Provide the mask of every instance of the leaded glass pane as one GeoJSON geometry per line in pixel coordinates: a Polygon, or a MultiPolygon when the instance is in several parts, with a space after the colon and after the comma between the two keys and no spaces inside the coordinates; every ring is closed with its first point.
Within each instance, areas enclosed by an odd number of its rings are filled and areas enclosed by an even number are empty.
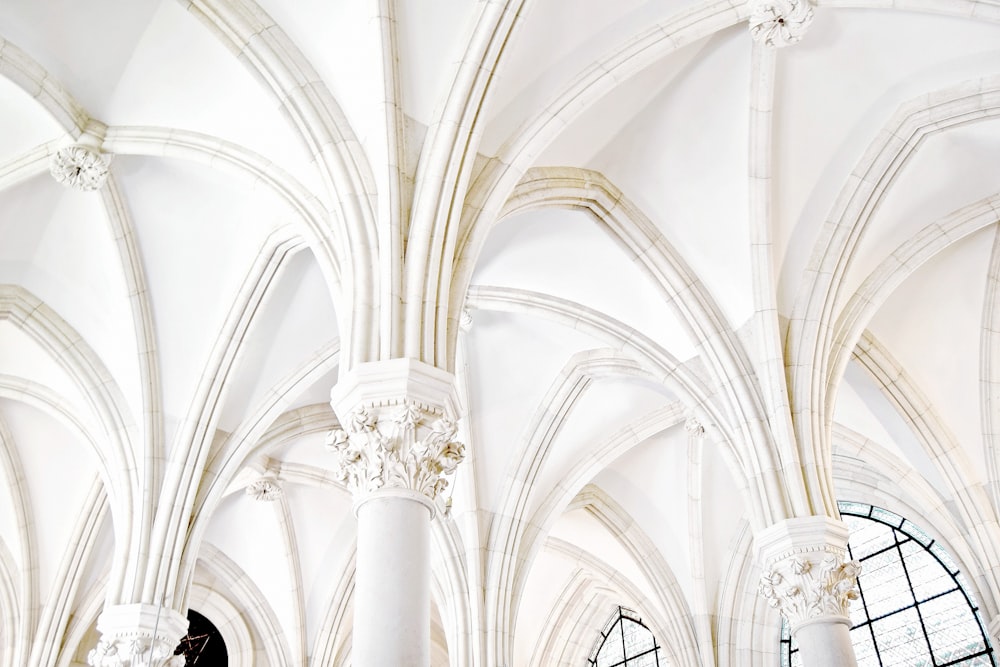
{"type": "Polygon", "coordinates": [[[900,612],[872,624],[873,633],[878,639],[878,650],[881,657],[882,667],[930,667],[931,663],[927,656],[928,651],[926,640],[920,628],[920,620],[915,607],[900,612]]]}
{"type": "Polygon", "coordinates": [[[625,651],[626,656],[632,656],[640,654],[650,650],[654,647],[654,640],[650,631],[643,626],[633,621],[623,618],[622,623],[625,651]]]}
{"type": "Polygon", "coordinates": [[[906,520],[903,525],[902,530],[908,535],[919,542],[923,548],[929,547],[933,539],[921,529],[908,520],[906,520]]]}
{"type": "Polygon", "coordinates": [[[958,571],[958,567],[954,562],[950,555],[940,544],[934,543],[929,550],[939,559],[948,571],[954,573],[958,571]]]}
{"type": "Polygon", "coordinates": [[[978,621],[970,612],[962,592],[955,592],[930,601],[920,606],[935,659],[940,663],[948,662],[978,653],[985,649],[978,621]]]}
{"type": "Polygon", "coordinates": [[[876,521],[879,521],[894,527],[900,527],[903,522],[902,517],[890,511],[877,507],[873,507],[870,513],[870,518],[876,521]]]}
{"type": "Polygon", "coordinates": [[[955,574],[958,585],[965,591],[970,601],[973,606],[978,608],[978,604],[976,602],[975,596],[971,593],[969,585],[965,577],[960,573],[955,574]]]}
{"type": "MultiPolygon", "coordinates": [[[[841,513],[847,513],[859,515],[867,515],[868,512],[871,506],[867,504],[846,501],[842,501],[837,504],[841,513]]],[[[845,521],[853,517],[844,517],[845,521]]]]}
{"type": "Polygon", "coordinates": [[[848,522],[851,538],[850,546],[853,559],[862,559],[874,553],[882,550],[894,544],[895,540],[893,530],[885,525],[854,517],[845,516],[844,520],[848,522]]]}
{"type": "Polygon", "coordinates": [[[623,641],[619,627],[617,623],[610,631],[597,657],[597,667],[610,667],[622,663],[625,657],[623,641]]]}
{"type": "Polygon", "coordinates": [[[657,659],[654,653],[647,653],[635,658],[630,658],[627,662],[627,667],[657,667],[657,659]]]}
{"type": "Polygon", "coordinates": [[[851,633],[852,642],[854,646],[856,656],[859,667],[880,667],[879,659],[875,649],[874,641],[867,626],[851,633]]]}
{"type": "MultiPolygon", "coordinates": [[[[861,599],[851,602],[849,610],[852,627],[858,626],[864,624],[869,618],[866,612],[866,608],[861,599]]],[[[864,596],[865,591],[861,589],[861,595],[864,596]]]]}
{"type": "Polygon", "coordinates": [[[872,556],[862,563],[862,573],[865,585],[864,592],[868,613],[871,618],[877,618],[913,604],[914,600],[898,553],[895,548],[872,556]]]}
{"type": "Polygon", "coordinates": [[[956,588],[956,583],[954,579],[926,549],[916,542],[912,541],[900,546],[913,587],[914,595],[918,601],[926,600],[934,596],[956,588]]]}

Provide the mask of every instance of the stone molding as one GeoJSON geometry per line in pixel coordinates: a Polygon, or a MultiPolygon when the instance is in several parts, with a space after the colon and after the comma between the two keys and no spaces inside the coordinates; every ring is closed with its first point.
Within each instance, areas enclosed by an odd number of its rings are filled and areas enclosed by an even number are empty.
{"type": "Polygon", "coordinates": [[[50,173],[57,182],[81,191],[92,191],[99,190],[106,182],[109,171],[108,160],[98,149],[81,144],[75,144],[59,149],[53,156],[50,163],[50,173]]]}
{"type": "Polygon", "coordinates": [[[347,422],[348,416],[359,407],[388,407],[405,399],[428,406],[453,419],[457,412],[453,374],[422,362],[406,358],[358,364],[340,379],[331,391],[331,405],[343,424],[347,422]]]}
{"type": "Polygon", "coordinates": [[[749,28],[752,39],[771,48],[779,48],[799,42],[811,24],[814,15],[810,0],[749,0],[750,9],[749,28]]]}
{"type": "Polygon", "coordinates": [[[102,635],[96,647],[89,652],[87,662],[92,667],[183,667],[185,663],[184,655],[174,655],[176,647],[187,631],[188,623],[186,618],[174,610],[146,604],[129,604],[106,608],[99,619],[97,626],[102,635]]]}
{"type": "Polygon", "coordinates": [[[762,571],[759,590],[769,605],[779,610],[788,621],[793,633],[804,624],[815,621],[839,622],[850,625],[849,614],[850,601],[858,598],[857,577],[860,572],[860,563],[846,560],[847,527],[842,522],[820,516],[789,519],[762,531],[754,538],[762,571]]]}
{"type": "Polygon", "coordinates": [[[392,492],[423,501],[434,515],[435,501],[448,486],[447,476],[452,474],[465,456],[465,446],[456,440],[457,426],[455,419],[454,377],[449,373],[409,358],[358,365],[331,391],[331,404],[341,419],[341,428],[330,431],[325,446],[337,456],[337,476],[348,485],[356,498],[355,508],[375,494],[392,492]]]}

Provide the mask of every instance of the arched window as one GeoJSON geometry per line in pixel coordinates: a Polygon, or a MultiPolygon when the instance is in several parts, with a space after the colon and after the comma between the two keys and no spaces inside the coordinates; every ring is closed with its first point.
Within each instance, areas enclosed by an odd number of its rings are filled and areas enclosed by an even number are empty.
{"type": "Polygon", "coordinates": [[[177,647],[175,655],[185,655],[185,667],[225,667],[228,663],[228,655],[225,643],[219,631],[213,623],[196,611],[189,609],[187,616],[189,623],[188,631],[177,647]]]}
{"type": "Polygon", "coordinates": [[[659,667],[658,646],[652,633],[635,612],[619,606],[603,630],[588,663],[591,667],[659,667]]]}
{"type": "MultiPolygon", "coordinates": [[[[887,510],[856,502],[839,502],[839,510],[850,531],[848,549],[850,558],[861,562],[862,567],[858,582],[860,598],[851,603],[851,636],[859,667],[891,667],[996,666],[993,652],[978,613],[978,607],[963,577],[949,554],[923,531],[909,521],[887,510]]],[[[783,620],[781,638],[781,663],[783,667],[798,667],[801,663],[787,625],[783,620]]]]}

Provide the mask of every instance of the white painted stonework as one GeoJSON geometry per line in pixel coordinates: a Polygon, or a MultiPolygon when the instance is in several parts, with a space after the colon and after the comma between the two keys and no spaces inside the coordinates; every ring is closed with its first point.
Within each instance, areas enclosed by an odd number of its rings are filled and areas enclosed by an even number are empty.
{"type": "Polygon", "coordinates": [[[1000,8],[994,0],[684,0],[382,0],[367,2],[252,0],[0,1],[0,667],[144,667],[171,661],[190,609],[215,624],[233,667],[541,667],[585,665],[619,605],[643,620],[670,667],[765,667],[779,663],[781,619],[789,621],[805,667],[853,664],[850,606],[874,570],[852,563],[837,501],[857,501],[904,517],[960,570],[989,635],[1000,642],[1000,91],[1000,8]]]}
{"type": "Polygon", "coordinates": [[[58,182],[81,191],[92,191],[100,189],[108,177],[108,164],[106,158],[92,148],[80,145],[74,145],[59,149],[52,158],[50,166],[50,171],[54,179],[58,182]]]}
{"type": "Polygon", "coordinates": [[[245,490],[246,495],[256,500],[266,502],[272,502],[280,498],[283,492],[279,483],[271,477],[264,476],[254,481],[247,486],[245,490]]]}
{"type": "Polygon", "coordinates": [[[754,40],[770,47],[779,48],[800,42],[815,17],[810,0],[749,0],[751,15],[749,22],[750,33],[754,40]]]}
{"type": "Polygon", "coordinates": [[[780,611],[789,624],[792,637],[797,641],[802,664],[818,667],[851,667],[857,664],[849,635],[851,602],[858,599],[857,578],[861,570],[860,563],[846,559],[848,532],[845,524],[826,517],[790,518],[755,534],[755,548],[762,571],[759,590],[768,605],[780,611]]]}
{"type": "Polygon", "coordinates": [[[465,445],[454,440],[458,429],[454,421],[454,382],[451,375],[419,362],[397,360],[359,365],[332,392],[331,403],[344,426],[327,434],[326,447],[335,457],[334,475],[351,490],[358,521],[358,532],[352,660],[357,665],[430,665],[429,619],[430,615],[430,519],[436,515],[436,501],[448,485],[448,479],[465,457],[465,445]]]}
{"type": "Polygon", "coordinates": [[[779,610],[788,620],[793,632],[804,624],[821,619],[834,619],[849,626],[850,602],[857,599],[857,577],[860,572],[860,563],[846,560],[847,528],[826,519],[807,518],[788,520],[759,533],[756,538],[758,557],[763,568],[759,589],[769,605],[779,610]]]}
{"type": "Polygon", "coordinates": [[[101,633],[101,638],[96,647],[89,652],[87,662],[92,667],[182,667],[185,663],[184,656],[174,656],[174,649],[188,627],[187,619],[171,610],[151,605],[133,604],[106,608],[98,621],[98,629],[101,633]]]}
{"type": "Polygon", "coordinates": [[[787,555],[781,560],[772,564],[761,578],[761,593],[772,607],[779,609],[795,628],[811,620],[827,617],[849,618],[849,601],[858,599],[856,580],[861,567],[856,561],[842,562],[843,554],[817,550],[787,555]]]}
{"type": "Polygon", "coordinates": [[[403,489],[424,495],[433,502],[448,486],[447,476],[453,474],[465,455],[464,445],[454,440],[457,430],[455,423],[441,416],[426,406],[403,400],[373,409],[360,407],[348,414],[346,429],[336,429],[327,436],[326,447],[336,455],[337,475],[360,498],[382,490],[403,489]]]}

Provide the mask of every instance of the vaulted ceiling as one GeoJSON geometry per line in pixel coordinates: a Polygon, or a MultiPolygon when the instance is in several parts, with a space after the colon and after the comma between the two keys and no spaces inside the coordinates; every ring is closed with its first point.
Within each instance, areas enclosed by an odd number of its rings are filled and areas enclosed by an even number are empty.
{"type": "MultiPolygon", "coordinates": [[[[548,665],[585,656],[614,603],[642,608],[675,664],[708,664],[713,634],[721,647],[748,567],[750,527],[824,503],[808,479],[817,454],[747,441],[746,409],[801,448],[813,423],[830,428],[837,494],[920,513],[969,570],[986,572],[1000,489],[996,441],[1000,420],[1000,236],[1000,5],[986,0],[821,0],[801,42],[776,50],[755,45],[747,28],[748,6],[727,1],[537,0],[523,2],[266,0],[5,0],[0,6],[0,317],[0,557],[5,629],[20,639],[0,650],[0,665],[73,664],[93,645],[94,620],[119,575],[114,544],[142,527],[146,509],[174,498],[169,470],[183,460],[205,473],[187,489],[193,545],[188,602],[223,628],[235,659],[275,665],[332,664],[348,655],[355,519],[322,441],[337,420],[327,402],[341,367],[378,358],[414,356],[456,372],[469,456],[454,479],[451,513],[436,521],[434,664],[492,664],[498,652],[512,665],[548,665]],[[111,168],[103,188],[84,192],[58,183],[48,171],[56,151],[79,141],[100,147],[111,168]],[[805,478],[804,490],[761,493],[769,474],[805,478]],[[282,489],[277,502],[260,502],[243,489],[263,477],[282,489]],[[475,646],[460,628],[495,629],[490,650],[475,646]],[[682,427],[693,413],[707,430],[703,440],[682,427]],[[980,542],[959,539],[988,525],[980,542]]],[[[975,580],[986,609],[995,615],[1000,594],[989,573],[975,580]]]]}

